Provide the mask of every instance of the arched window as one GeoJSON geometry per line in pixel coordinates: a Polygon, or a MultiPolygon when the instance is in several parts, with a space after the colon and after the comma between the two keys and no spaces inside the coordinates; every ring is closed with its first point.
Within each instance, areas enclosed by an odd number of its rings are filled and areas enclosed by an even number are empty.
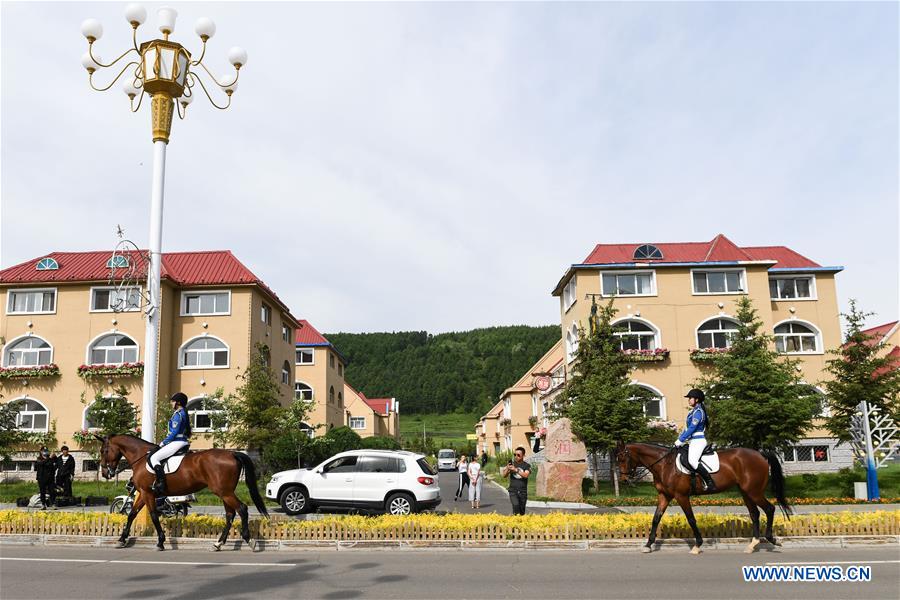
{"type": "Polygon", "coordinates": [[[48,257],[39,260],[36,266],[36,271],[51,270],[58,270],[59,268],[58,262],[55,259],[48,257]]]}
{"type": "Polygon", "coordinates": [[[181,348],[179,363],[179,368],[185,369],[202,368],[227,368],[229,363],[229,350],[227,345],[216,337],[204,336],[189,341],[181,348]]]}
{"type": "Polygon", "coordinates": [[[7,367],[16,367],[48,365],[52,363],[53,348],[43,339],[36,336],[28,336],[14,341],[6,346],[3,357],[3,365],[7,367]]]}
{"type": "Polygon", "coordinates": [[[819,351],[818,336],[818,332],[809,326],[795,321],[790,321],[776,326],[774,330],[775,336],[776,352],[787,354],[802,353],[814,353],[819,351]]]}
{"type": "Polygon", "coordinates": [[[190,416],[192,430],[196,432],[205,432],[225,429],[226,425],[224,422],[224,411],[218,403],[206,397],[201,397],[189,401],[186,408],[188,409],[190,416]]]}
{"type": "Polygon", "coordinates": [[[330,404],[334,404],[335,398],[335,391],[333,386],[331,386],[329,392],[328,403],[330,404]]]}
{"type": "Polygon", "coordinates": [[[301,422],[299,427],[300,431],[306,434],[310,438],[315,438],[315,429],[311,426],[305,422],[301,422]]]}
{"type": "Polygon", "coordinates": [[[707,348],[729,348],[738,330],[738,325],[734,320],[723,318],[714,318],[707,321],[700,325],[697,331],[697,340],[698,348],[704,349],[707,348]]]}
{"type": "Polygon", "coordinates": [[[566,348],[567,362],[571,362],[575,357],[577,353],[579,341],[579,333],[577,324],[573,323],[566,335],[566,348]]]}
{"type": "Polygon", "coordinates": [[[338,404],[337,402],[338,407],[343,407],[343,399],[342,392],[339,392],[338,395],[338,404]]]}
{"type": "Polygon", "coordinates": [[[633,386],[640,389],[641,395],[632,397],[632,399],[641,401],[643,405],[643,411],[646,416],[653,419],[666,419],[665,399],[659,390],[649,385],[637,383],[633,386]]]}
{"type": "Polygon", "coordinates": [[[111,365],[137,362],[138,358],[138,347],[135,341],[126,335],[115,333],[100,336],[90,347],[90,364],[107,364],[111,365]]]}
{"type": "Polygon", "coordinates": [[[106,267],[109,268],[126,268],[130,265],[127,256],[117,254],[111,257],[107,262],[106,267]]]}
{"type": "Polygon", "coordinates": [[[650,244],[645,244],[638,247],[635,251],[633,257],[635,260],[658,259],[662,259],[663,255],[659,248],[650,244]]]}
{"type": "Polygon", "coordinates": [[[49,421],[49,410],[40,402],[31,398],[23,398],[15,400],[10,403],[17,411],[15,419],[15,424],[16,428],[22,431],[37,432],[47,432],[49,421]]]}
{"type": "MultiPolygon", "coordinates": [[[[82,425],[83,429],[92,430],[97,430],[100,428],[100,424],[90,418],[89,413],[91,408],[96,402],[96,400],[90,403],[83,411],[83,423],[82,425]]],[[[103,397],[106,399],[116,398],[120,398],[122,397],[112,394],[103,397]]],[[[96,419],[97,415],[95,413],[94,418],[96,419]]]]}
{"type": "Polygon", "coordinates": [[[313,388],[303,382],[297,381],[295,384],[295,400],[312,401],[314,398],[313,388]]]}
{"type": "Polygon", "coordinates": [[[282,383],[288,385],[290,384],[291,366],[288,361],[284,361],[282,369],[282,383]]]}
{"type": "Polygon", "coordinates": [[[615,326],[621,330],[613,334],[620,337],[620,346],[621,350],[653,350],[657,348],[656,330],[647,324],[636,320],[627,320],[616,323],[615,326]]]}
{"type": "Polygon", "coordinates": [[[828,409],[827,398],[823,392],[814,386],[807,384],[800,384],[801,392],[801,397],[814,397],[817,403],[817,407],[813,417],[818,418],[828,417],[830,413],[828,409]]]}

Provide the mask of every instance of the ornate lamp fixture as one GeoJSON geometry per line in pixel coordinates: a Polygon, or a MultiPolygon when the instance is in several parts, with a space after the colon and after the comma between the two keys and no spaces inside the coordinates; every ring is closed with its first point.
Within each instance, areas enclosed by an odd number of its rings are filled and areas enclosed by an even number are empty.
{"type": "Polygon", "coordinates": [[[145,94],[151,96],[151,116],[153,128],[153,141],[168,142],[174,113],[184,120],[187,108],[193,100],[196,88],[202,89],[212,105],[223,110],[230,106],[232,96],[237,87],[241,68],[247,63],[247,52],[239,47],[230,48],[227,58],[236,70],[217,79],[203,62],[208,40],[215,34],[216,26],[212,20],[206,17],[196,20],[195,31],[202,41],[200,56],[196,61],[184,46],[169,39],[175,28],[177,13],[173,8],[163,8],[158,11],[159,28],[164,38],[151,40],[138,44],[137,29],[146,21],[147,11],[142,5],[130,4],[125,9],[125,18],[133,30],[133,46],[107,65],[93,49],[94,43],[102,37],[103,27],[96,19],[86,19],[80,28],[88,43],[88,50],[82,57],[82,64],[88,73],[90,86],[97,91],[108,91],[124,74],[123,91],[130,98],[132,113],[139,110],[145,94]],[[131,58],[108,85],[98,87],[93,78],[100,69],[113,67],[127,57],[131,58]],[[221,105],[214,100],[200,74],[202,69],[215,86],[225,92],[226,100],[221,105]]]}

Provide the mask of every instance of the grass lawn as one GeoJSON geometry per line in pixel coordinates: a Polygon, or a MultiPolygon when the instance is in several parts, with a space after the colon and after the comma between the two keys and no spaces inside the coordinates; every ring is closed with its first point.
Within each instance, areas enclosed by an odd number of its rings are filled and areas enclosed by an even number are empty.
{"type": "Polygon", "coordinates": [[[423,425],[425,433],[429,439],[433,439],[438,448],[451,444],[456,447],[467,443],[466,434],[474,434],[474,425],[481,415],[452,413],[448,414],[416,414],[408,415],[400,413],[400,427],[401,437],[405,439],[417,437],[421,440],[423,433],[423,425]]]}
{"type": "MultiPolygon", "coordinates": [[[[111,501],[115,496],[128,493],[125,488],[126,479],[117,483],[102,480],[98,482],[92,481],[73,481],[73,495],[82,497],[91,496],[105,496],[111,501]]],[[[20,481],[18,482],[0,482],[0,502],[7,503],[15,502],[18,497],[30,496],[39,492],[36,481],[20,481]]],[[[195,494],[197,498],[196,505],[221,505],[221,501],[210,490],[205,489],[195,494]]],[[[252,507],[252,502],[245,482],[240,481],[236,490],[238,497],[252,507]]],[[[264,498],[269,505],[276,505],[275,503],[264,498]]],[[[261,489],[261,496],[265,493],[261,489]]]]}

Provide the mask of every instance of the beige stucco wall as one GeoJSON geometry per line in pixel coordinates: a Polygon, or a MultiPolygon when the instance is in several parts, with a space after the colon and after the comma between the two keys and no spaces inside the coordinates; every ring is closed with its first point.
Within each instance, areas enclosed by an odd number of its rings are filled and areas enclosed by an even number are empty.
{"type": "Polygon", "coordinates": [[[310,365],[295,364],[295,380],[309,385],[313,390],[313,405],[308,418],[309,424],[317,429],[317,435],[323,435],[330,428],[344,426],[347,422],[344,413],[346,402],[345,384],[343,374],[344,365],[339,355],[330,346],[321,346],[307,347],[299,346],[295,349],[305,348],[314,350],[314,364],[310,365]],[[334,398],[333,402],[329,400],[329,390],[334,387],[334,398]],[[333,368],[331,364],[332,358],[334,363],[333,368]]]}

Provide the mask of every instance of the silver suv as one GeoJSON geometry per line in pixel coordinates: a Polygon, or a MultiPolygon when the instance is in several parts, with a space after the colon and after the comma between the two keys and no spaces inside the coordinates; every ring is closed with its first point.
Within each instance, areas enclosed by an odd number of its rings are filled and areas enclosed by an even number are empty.
{"type": "Polygon", "coordinates": [[[295,469],[274,474],[266,487],[266,497],[278,501],[288,515],[304,513],[319,507],[375,509],[398,515],[404,515],[436,507],[441,501],[438,474],[425,459],[423,455],[405,451],[375,450],[356,450],[337,454],[312,469],[295,469]]]}

